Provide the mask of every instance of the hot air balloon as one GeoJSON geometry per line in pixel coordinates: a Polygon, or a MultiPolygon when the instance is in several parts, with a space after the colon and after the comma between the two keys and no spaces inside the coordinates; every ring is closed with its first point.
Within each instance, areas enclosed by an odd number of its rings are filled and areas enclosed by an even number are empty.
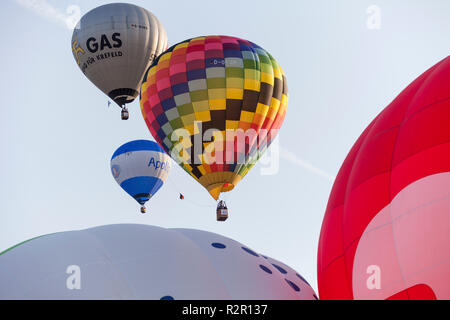
{"type": "Polygon", "coordinates": [[[122,108],[122,117],[125,121],[128,117],[128,110],[124,105],[131,102],[137,97],[143,75],[153,60],[168,47],[167,35],[162,25],[154,15],[145,9],[132,4],[120,3],[114,3],[98,7],[90,11],[83,16],[74,30],[72,38],[72,51],[76,62],[85,76],[122,108]]]}
{"type": "Polygon", "coordinates": [[[250,41],[228,36],[203,36],[184,41],[173,46],[158,57],[146,72],[141,88],[140,104],[143,115],[149,129],[153,136],[164,149],[173,158],[217,200],[220,193],[232,190],[247,173],[274,139],[284,119],[287,107],[288,97],[286,79],[280,66],[268,52],[250,41]]]}
{"type": "Polygon", "coordinates": [[[229,238],[213,233],[191,229],[168,229],[149,225],[121,224],[103,226],[82,230],[56,233],[42,236],[20,244],[0,254],[0,299],[62,299],[66,300],[91,299],[101,299],[202,300],[269,300],[273,299],[306,300],[313,300],[317,298],[314,291],[302,276],[285,264],[272,258],[263,256],[247,246],[229,238]]]}
{"type": "Polygon", "coordinates": [[[121,187],[141,205],[141,212],[146,213],[145,204],[162,186],[169,174],[171,164],[171,160],[160,146],[156,142],[144,140],[136,140],[127,143],[118,148],[114,153],[111,160],[111,171],[114,178],[121,187]]]}
{"type": "Polygon", "coordinates": [[[450,114],[450,56],[426,71],[413,82],[386,108],[373,120],[356,142],[342,165],[333,187],[322,226],[318,252],[318,284],[320,299],[450,299],[450,114]]]}

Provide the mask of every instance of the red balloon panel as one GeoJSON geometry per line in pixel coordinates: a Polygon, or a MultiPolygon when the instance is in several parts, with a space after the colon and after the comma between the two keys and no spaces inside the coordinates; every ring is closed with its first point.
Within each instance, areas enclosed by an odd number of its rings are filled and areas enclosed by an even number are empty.
{"type": "Polygon", "coordinates": [[[450,56],[423,73],[413,82],[385,109],[377,116],[358,139],[343,164],[333,186],[322,227],[318,255],[318,279],[320,299],[450,299],[450,56]]]}

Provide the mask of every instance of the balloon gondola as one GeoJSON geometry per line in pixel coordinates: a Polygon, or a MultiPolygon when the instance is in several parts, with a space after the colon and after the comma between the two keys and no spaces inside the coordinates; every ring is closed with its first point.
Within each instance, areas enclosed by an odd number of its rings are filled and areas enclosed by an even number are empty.
{"type": "Polygon", "coordinates": [[[121,119],[124,120],[128,120],[129,118],[129,113],[128,109],[124,106],[122,108],[121,115],[121,119]]]}
{"type": "Polygon", "coordinates": [[[225,201],[221,200],[220,200],[217,206],[216,213],[216,217],[217,221],[226,221],[228,218],[228,209],[226,204],[225,201]]]}

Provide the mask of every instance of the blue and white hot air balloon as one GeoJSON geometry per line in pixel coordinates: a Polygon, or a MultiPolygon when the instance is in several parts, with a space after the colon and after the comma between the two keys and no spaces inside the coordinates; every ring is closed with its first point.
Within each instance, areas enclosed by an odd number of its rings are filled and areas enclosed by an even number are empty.
{"type": "Polygon", "coordinates": [[[170,170],[171,165],[170,158],[156,142],[145,140],[136,140],[127,143],[118,148],[114,153],[111,159],[111,171],[115,179],[120,186],[141,205],[141,212],[146,213],[145,203],[160,189],[167,178],[170,170]]]}

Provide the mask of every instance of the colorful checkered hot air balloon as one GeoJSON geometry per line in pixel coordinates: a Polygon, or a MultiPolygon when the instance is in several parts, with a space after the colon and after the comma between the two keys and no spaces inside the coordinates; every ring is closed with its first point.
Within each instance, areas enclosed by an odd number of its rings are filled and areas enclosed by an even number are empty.
{"type": "Polygon", "coordinates": [[[252,42],[229,36],[203,36],[184,41],[173,46],[158,57],[146,72],[141,88],[141,107],[144,118],[150,131],[159,144],[194,178],[207,189],[213,198],[217,200],[221,192],[231,191],[253,166],[273,140],[284,119],[287,107],[288,97],[286,79],[280,65],[268,52],[252,42]]]}

